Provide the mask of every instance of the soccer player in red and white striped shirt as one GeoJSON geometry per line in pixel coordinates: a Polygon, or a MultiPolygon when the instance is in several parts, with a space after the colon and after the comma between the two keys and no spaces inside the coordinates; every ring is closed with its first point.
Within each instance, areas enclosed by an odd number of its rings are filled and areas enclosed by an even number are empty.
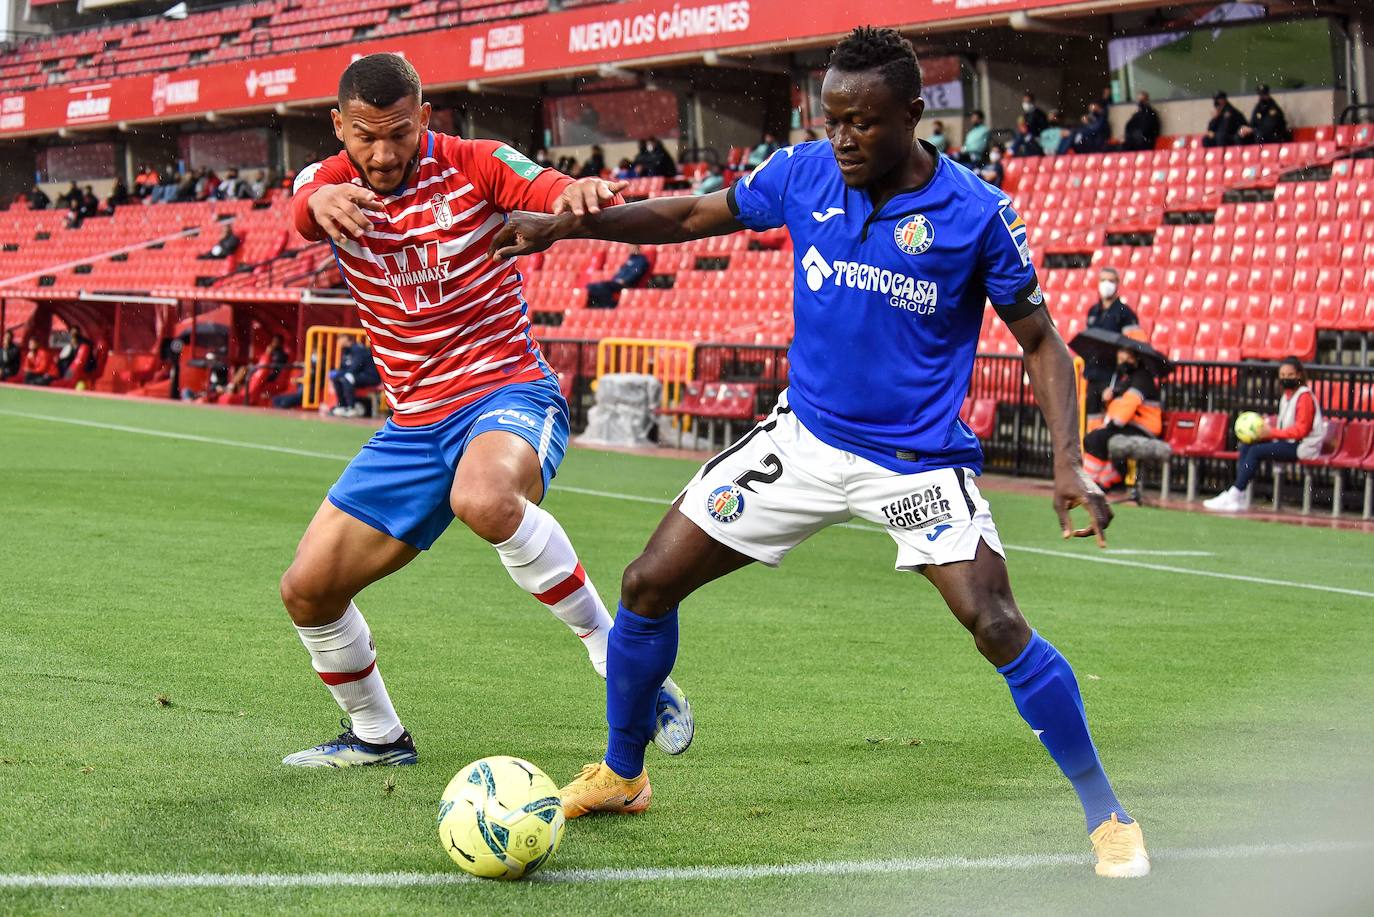
{"type": "MultiPolygon", "coordinates": [[[[368,585],[400,569],[434,542],[455,516],[495,547],[510,576],[581,637],[596,671],[604,677],[610,617],[558,521],[538,506],[568,445],[568,408],[533,336],[514,263],[490,258],[488,246],[511,210],[588,212],[615,201],[619,187],[595,178],[576,181],[541,167],[500,142],[462,139],[429,131],[430,105],[422,101],[418,75],[402,57],[376,53],[353,62],[342,75],[333,124],[345,150],[300,172],[291,205],[295,227],[309,240],[329,239],[368,336],[393,416],[352,461],[315,514],[281,583],[281,596],[319,675],[352,722],[338,738],[288,756],[283,763],[302,766],[396,765],[416,762],[414,743],[398,718],[377,668],[375,642],[353,598],[368,585]]],[[[690,707],[670,681],[661,693],[658,744],[671,753],[684,751],[691,738],[690,707]]]]}

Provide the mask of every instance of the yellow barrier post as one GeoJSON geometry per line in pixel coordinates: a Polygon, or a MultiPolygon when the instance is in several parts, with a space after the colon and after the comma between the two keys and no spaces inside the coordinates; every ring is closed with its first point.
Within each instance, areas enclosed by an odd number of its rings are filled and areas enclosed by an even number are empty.
{"type": "Polygon", "coordinates": [[[329,372],[340,365],[341,359],[340,337],[346,334],[369,345],[363,328],[336,326],[312,326],[307,330],[303,360],[305,368],[302,389],[302,408],[317,409],[323,401],[329,380],[329,372]]]}
{"type": "Polygon", "coordinates": [[[611,373],[639,373],[653,376],[662,383],[661,407],[670,407],[680,400],[685,385],[692,379],[694,372],[695,345],[690,342],[650,339],[607,338],[600,341],[597,346],[596,379],[611,373]]]}
{"type": "Polygon", "coordinates": [[[1086,379],[1084,374],[1085,362],[1082,357],[1074,356],[1073,361],[1075,388],[1078,398],[1078,422],[1080,441],[1080,451],[1082,448],[1083,440],[1086,434],[1086,379]]]}

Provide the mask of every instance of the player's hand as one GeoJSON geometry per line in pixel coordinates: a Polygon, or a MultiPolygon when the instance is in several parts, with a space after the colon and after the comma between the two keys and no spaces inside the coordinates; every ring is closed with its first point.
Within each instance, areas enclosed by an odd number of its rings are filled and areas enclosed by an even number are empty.
{"type": "Polygon", "coordinates": [[[489,256],[497,261],[546,250],[555,242],[568,237],[575,220],[569,211],[557,215],[515,210],[508,215],[507,221],[494,238],[489,248],[489,256]]]}
{"type": "Polygon", "coordinates": [[[577,216],[600,213],[602,207],[615,202],[616,196],[630,184],[625,181],[609,182],[600,178],[590,177],[577,180],[567,187],[555,202],[552,211],[554,215],[570,212],[577,216]]]}
{"type": "Polygon", "coordinates": [[[369,189],[349,183],[325,185],[313,193],[308,200],[309,210],[317,225],[336,243],[342,243],[350,239],[359,238],[373,226],[367,211],[385,212],[385,208],[378,196],[369,189]]]}
{"type": "Polygon", "coordinates": [[[1060,521],[1064,538],[1095,536],[1099,547],[1106,548],[1105,531],[1114,517],[1102,491],[1080,466],[1072,469],[1056,468],[1054,478],[1054,506],[1060,521]],[[1069,511],[1080,506],[1086,507],[1089,515],[1089,526],[1075,529],[1069,511]]]}

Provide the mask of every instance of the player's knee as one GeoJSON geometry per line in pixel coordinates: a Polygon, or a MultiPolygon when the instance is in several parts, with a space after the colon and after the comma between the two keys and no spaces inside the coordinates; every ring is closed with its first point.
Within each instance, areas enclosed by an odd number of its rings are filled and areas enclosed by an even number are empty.
{"type": "Polygon", "coordinates": [[[279,588],[282,601],[289,615],[297,626],[309,627],[330,623],[340,617],[341,607],[346,607],[349,600],[332,594],[319,586],[319,579],[310,575],[294,564],[281,577],[279,588]]]}
{"type": "Polygon", "coordinates": [[[451,500],[451,507],[455,516],[477,535],[490,543],[498,544],[511,538],[519,527],[525,511],[526,498],[513,492],[486,488],[472,488],[454,494],[451,500]]]}
{"type": "Polygon", "coordinates": [[[626,608],[644,617],[659,617],[667,613],[682,597],[660,564],[648,555],[641,555],[626,568],[622,577],[621,603],[626,608]]]}
{"type": "Polygon", "coordinates": [[[999,666],[1013,661],[1030,639],[1030,629],[1009,593],[1001,594],[994,593],[988,596],[975,621],[973,632],[977,648],[988,660],[999,666]]]}

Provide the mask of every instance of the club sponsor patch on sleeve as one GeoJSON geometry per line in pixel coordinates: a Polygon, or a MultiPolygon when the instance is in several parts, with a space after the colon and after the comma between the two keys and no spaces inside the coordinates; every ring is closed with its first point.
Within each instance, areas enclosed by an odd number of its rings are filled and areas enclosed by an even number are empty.
{"type": "Polygon", "coordinates": [[[494,150],[492,155],[506,166],[519,177],[525,180],[532,180],[543,171],[543,167],[539,165],[520,152],[508,146],[503,145],[494,150]]]}
{"type": "Polygon", "coordinates": [[[1008,203],[1000,208],[999,213],[1002,223],[1017,249],[1023,266],[1031,264],[1031,256],[1028,241],[1028,231],[1025,222],[1011,207],[1008,203]]]}
{"type": "Polygon", "coordinates": [[[323,164],[319,162],[315,162],[302,169],[298,174],[293,184],[293,194],[297,193],[306,185],[312,181],[323,164]]]}

